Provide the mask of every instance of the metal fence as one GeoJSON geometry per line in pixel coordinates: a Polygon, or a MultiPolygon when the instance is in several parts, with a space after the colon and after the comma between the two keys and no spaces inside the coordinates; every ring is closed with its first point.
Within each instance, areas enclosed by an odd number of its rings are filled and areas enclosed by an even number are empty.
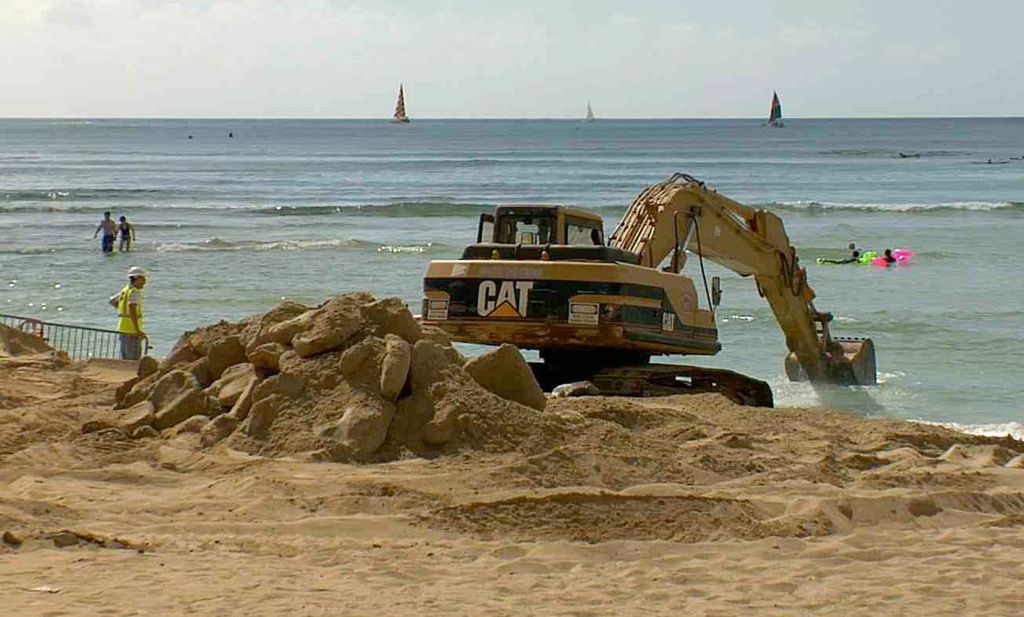
{"type": "MultiPolygon", "coordinates": [[[[48,322],[33,318],[4,314],[0,314],[0,323],[41,338],[53,348],[67,353],[75,361],[93,358],[121,358],[120,333],[112,330],[48,322]]],[[[149,355],[149,339],[142,339],[142,355],[149,355]]]]}

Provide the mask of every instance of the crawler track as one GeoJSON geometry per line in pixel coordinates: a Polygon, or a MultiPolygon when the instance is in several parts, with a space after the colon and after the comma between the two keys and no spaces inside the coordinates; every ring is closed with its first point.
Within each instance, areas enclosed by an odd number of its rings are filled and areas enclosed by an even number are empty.
{"type": "Polygon", "coordinates": [[[602,368],[588,375],[581,375],[577,370],[571,374],[553,369],[543,363],[531,363],[531,367],[543,388],[548,391],[561,383],[586,380],[592,382],[603,395],[644,397],[713,392],[722,394],[738,404],[762,407],[773,407],[773,395],[767,383],[729,370],[680,365],[654,364],[602,368]]]}

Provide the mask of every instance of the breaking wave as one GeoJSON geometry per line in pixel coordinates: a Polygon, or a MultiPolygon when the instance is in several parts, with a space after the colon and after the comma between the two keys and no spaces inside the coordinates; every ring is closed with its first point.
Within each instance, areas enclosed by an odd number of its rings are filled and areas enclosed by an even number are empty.
{"type": "Polygon", "coordinates": [[[258,214],[272,216],[326,216],[337,215],[356,216],[361,215],[398,218],[417,217],[475,216],[483,212],[493,211],[495,205],[476,203],[459,203],[448,201],[404,201],[378,205],[317,205],[273,206],[261,207],[256,210],[258,214]]]}
{"type": "Polygon", "coordinates": [[[991,212],[1024,213],[1024,202],[1016,201],[1001,202],[979,201],[968,201],[929,203],[866,203],[815,201],[798,200],[794,201],[773,202],[757,205],[770,210],[781,211],[828,213],[834,211],[853,212],[917,213],[970,212],[991,212]]]}
{"type": "Polygon", "coordinates": [[[1014,422],[983,424],[963,424],[952,422],[932,422],[917,420],[921,423],[942,426],[965,433],[975,435],[998,437],[1009,436],[1019,440],[1024,440],[1024,422],[1014,422]]]}
{"type": "Polygon", "coordinates": [[[13,202],[24,201],[85,201],[108,200],[122,200],[140,198],[151,198],[172,195],[180,197],[181,193],[159,189],[95,189],[80,188],[76,189],[28,189],[8,190],[0,189],[0,202],[7,201],[13,202]]]}
{"type": "Polygon", "coordinates": [[[363,251],[399,254],[420,254],[437,252],[449,249],[446,245],[430,242],[424,244],[392,245],[354,239],[308,240],[275,240],[271,241],[249,240],[226,240],[218,238],[212,238],[207,240],[194,242],[156,243],[155,250],[159,252],[206,252],[229,251],[307,251],[322,250],[363,251]]]}
{"type": "MultiPolygon", "coordinates": [[[[475,217],[482,213],[493,211],[497,204],[478,201],[459,201],[446,197],[428,197],[405,199],[382,203],[283,203],[259,199],[235,201],[196,194],[153,189],[0,190],[0,213],[99,213],[109,209],[136,211],[156,210],[164,214],[175,212],[228,212],[271,217],[294,217],[361,216],[407,218],[436,217],[475,217]]],[[[814,214],[873,212],[917,214],[939,214],[955,212],[979,212],[1017,215],[1024,212],[1024,201],[880,202],[850,202],[807,200],[789,200],[749,204],[775,211],[814,214]]],[[[629,203],[613,204],[574,203],[563,200],[552,200],[595,211],[609,217],[624,212],[629,203]]]]}
{"type": "Polygon", "coordinates": [[[933,150],[919,151],[909,150],[901,152],[887,149],[873,148],[841,148],[820,151],[818,154],[826,156],[834,156],[846,158],[919,158],[948,157],[966,156],[972,154],[971,152],[950,150],[933,150]]]}

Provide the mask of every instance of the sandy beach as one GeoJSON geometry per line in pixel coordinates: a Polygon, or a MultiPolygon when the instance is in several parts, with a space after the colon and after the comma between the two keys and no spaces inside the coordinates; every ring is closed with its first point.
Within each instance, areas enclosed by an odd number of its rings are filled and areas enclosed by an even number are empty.
{"type": "Polygon", "coordinates": [[[1024,218],[1024,69],[1009,43],[1020,38],[1024,2],[989,2],[979,7],[922,1],[752,2],[412,2],[404,0],[0,0],[0,169],[0,616],[747,617],[1024,617],[1024,292],[1019,270],[1024,218]]]}
{"type": "MultiPolygon", "coordinates": [[[[715,394],[634,399],[603,397],[550,399],[542,412],[517,404],[472,410],[488,420],[486,435],[463,423],[463,433],[431,456],[401,450],[384,462],[320,462],[308,453],[287,454],[287,441],[226,439],[211,446],[196,432],[168,429],[146,439],[94,424],[113,408],[118,386],[135,375],[135,366],[114,361],[69,364],[47,352],[9,346],[0,366],[0,577],[6,614],[31,615],[311,615],[380,614],[513,615],[735,614],[782,615],[1014,615],[1024,601],[1017,575],[1024,560],[1024,442],[968,435],[936,426],[864,417],[829,409],[743,408],[715,394]]],[[[298,430],[284,411],[273,430],[298,430]]]]}

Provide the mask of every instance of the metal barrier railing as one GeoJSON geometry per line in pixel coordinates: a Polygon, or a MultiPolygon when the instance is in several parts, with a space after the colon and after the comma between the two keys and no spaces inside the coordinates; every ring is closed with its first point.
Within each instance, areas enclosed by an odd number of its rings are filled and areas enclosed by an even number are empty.
{"type": "MultiPolygon", "coordinates": [[[[33,318],[4,314],[0,314],[0,323],[41,338],[53,348],[67,353],[70,358],[75,361],[93,358],[121,358],[121,335],[119,331],[48,322],[33,318]]],[[[149,342],[147,338],[142,339],[142,355],[149,355],[149,342]]]]}

